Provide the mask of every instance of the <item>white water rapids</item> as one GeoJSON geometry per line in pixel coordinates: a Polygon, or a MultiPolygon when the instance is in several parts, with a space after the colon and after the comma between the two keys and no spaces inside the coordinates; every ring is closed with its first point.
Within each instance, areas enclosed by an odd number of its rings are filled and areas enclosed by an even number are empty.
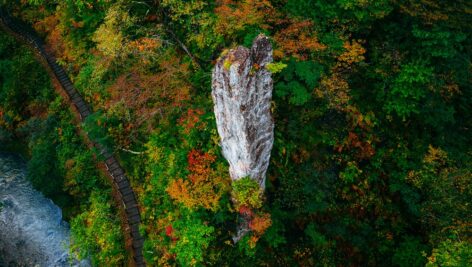
{"type": "Polygon", "coordinates": [[[0,153],[0,267],[9,266],[88,266],[86,262],[79,263],[69,259],[69,225],[63,221],[61,209],[39,192],[33,189],[26,177],[26,164],[16,156],[0,153]]]}

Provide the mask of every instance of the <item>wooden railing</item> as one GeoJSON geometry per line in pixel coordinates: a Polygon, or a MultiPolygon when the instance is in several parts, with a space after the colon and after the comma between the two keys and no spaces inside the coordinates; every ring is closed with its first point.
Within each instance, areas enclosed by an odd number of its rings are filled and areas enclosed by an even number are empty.
{"type": "MultiPolygon", "coordinates": [[[[104,147],[98,143],[90,140],[93,146],[97,148],[100,152],[100,156],[103,160],[107,169],[107,173],[111,179],[112,183],[119,193],[115,195],[122,204],[122,208],[126,216],[126,231],[131,240],[131,252],[135,266],[145,266],[142,250],[144,241],[139,231],[140,219],[140,214],[135,194],[123,169],[115,157],[104,147]]],[[[45,61],[53,74],[70,100],[70,104],[74,106],[80,116],[82,123],[92,112],[90,107],[79,93],[74,87],[66,72],[61,66],[57,64],[56,59],[52,54],[46,51],[44,43],[35,32],[23,23],[11,17],[4,8],[0,7],[0,24],[5,30],[26,43],[36,51],[45,61]]]]}

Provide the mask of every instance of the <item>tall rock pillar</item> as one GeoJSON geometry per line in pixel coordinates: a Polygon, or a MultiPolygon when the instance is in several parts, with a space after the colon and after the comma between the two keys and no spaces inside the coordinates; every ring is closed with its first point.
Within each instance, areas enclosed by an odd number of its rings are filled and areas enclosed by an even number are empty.
{"type": "MultiPolygon", "coordinates": [[[[249,177],[257,182],[262,190],[265,188],[265,178],[270,159],[274,138],[274,124],[271,112],[271,103],[273,84],[270,72],[266,69],[266,65],[272,62],[272,47],[268,38],[260,34],[254,41],[251,49],[240,46],[222,55],[218,60],[212,74],[212,95],[218,132],[221,139],[222,152],[230,166],[229,170],[231,179],[235,181],[245,177],[249,177]]],[[[246,222],[245,229],[239,229],[237,240],[248,231],[246,222]]]]}

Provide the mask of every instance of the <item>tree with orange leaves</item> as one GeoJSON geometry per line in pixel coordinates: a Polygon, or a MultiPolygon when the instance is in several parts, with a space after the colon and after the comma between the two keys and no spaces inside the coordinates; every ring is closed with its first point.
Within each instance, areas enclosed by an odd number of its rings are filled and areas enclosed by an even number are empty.
{"type": "Polygon", "coordinates": [[[166,190],[171,198],[190,209],[201,207],[215,211],[219,208],[219,201],[222,194],[228,190],[228,182],[227,177],[222,177],[221,169],[212,169],[211,165],[215,162],[216,157],[213,155],[195,150],[191,150],[188,154],[188,168],[189,174],[186,179],[177,179],[172,181],[166,190]]]}

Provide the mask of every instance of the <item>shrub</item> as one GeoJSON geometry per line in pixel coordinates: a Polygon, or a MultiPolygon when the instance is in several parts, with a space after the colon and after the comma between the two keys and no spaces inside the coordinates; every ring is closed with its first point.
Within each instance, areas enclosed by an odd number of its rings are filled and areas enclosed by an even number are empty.
{"type": "Polygon", "coordinates": [[[256,209],[262,207],[262,194],[263,192],[257,182],[249,177],[245,177],[240,179],[233,182],[232,185],[233,190],[232,192],[232,196],[236,206],[238,209],[243,206],[256,209]]]}

